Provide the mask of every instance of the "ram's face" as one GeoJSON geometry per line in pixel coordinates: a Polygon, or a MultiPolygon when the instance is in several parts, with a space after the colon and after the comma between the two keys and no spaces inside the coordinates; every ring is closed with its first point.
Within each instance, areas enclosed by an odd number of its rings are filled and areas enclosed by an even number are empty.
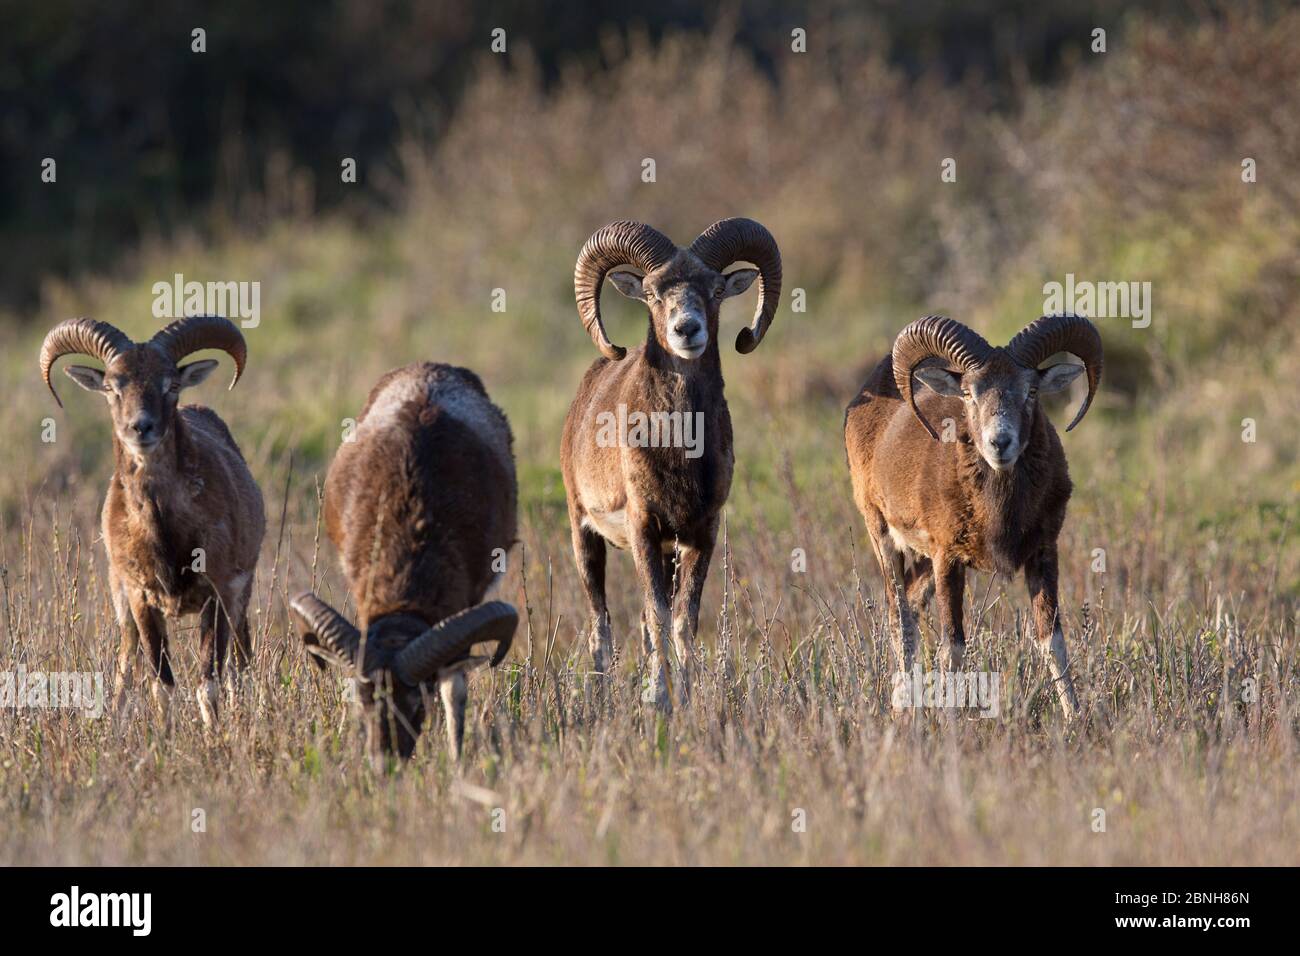
{"type": "Polygon", "coordinates": [[[717,338],[719,309],[724,298],[744,292],[758,274],[756,269],[740,269],[728,274],[721,274],[707,267],[691,254],[683,252],[661,268],[642,276],[623,271],[611,273],[609,278],[624,295],[644,302],[649,310],[652,332],[659,346],[679,359],[697,360],[717,338]]]}
{"type": "Polygon", "coordinates": [[[407,760],[413,753],[425,717],[424,692],[420,689],[405,686],[387,671],[371,674],[371,680],[363,684],[360,695],[367,715],[367,727],[371,746],[385,753],[395,753],[407,760]]]}
{"type": "Polygon", "coordinates": [[[410,687],[398,679],[390,669],[398,652],[423,631],[424,627],[403,615],[372,622],[366,640],[375,653],[369,654],[367,664],[372,665],[364,680],[358,682],[357,698],[365,712],[368,737],[371,745],[385,753],[398,753],[404,760],[412,755],[425,717],[425,692],[418,687],[410,687]]]}
{"type": "Polygon", "coordinates": [[[66,374],[84,388],[102,393],[108,402],[115,434],[124,447],[136,457],[146,457],[159,447],[170,431],[181,391],[204,380],[218,363],[212,360],[200,361],[179,367],[158,349],[145,343],[118,354],[103,371],[82,366],[69,366],[66,374]]]}
{"type": "Polygon", "coordinates": [[[1082,366],[1070,364],[1057,365],[1041,370],[1023,367],[1002,354],[996,354],[979,369],[964,372],[936,367],[916,369],[916,377],[934,392],[962,399],[968,432],[974,445],[985,462],[996,472],[1012,468],[1029,442],[1040,394],[1060,390],[1084,370],[1082,366]]]}
{"type": "Polygon", "coordinates": [[[1036,372],[1006,363],[1008,367],[994,369],[991,362],[985,369],[962,376],[961,395],[965,408],[969,432],[978,451],[990,467],[999,471],[1012,468],[1027,443],[1037,405],[1038,379],[1036,372]]]}

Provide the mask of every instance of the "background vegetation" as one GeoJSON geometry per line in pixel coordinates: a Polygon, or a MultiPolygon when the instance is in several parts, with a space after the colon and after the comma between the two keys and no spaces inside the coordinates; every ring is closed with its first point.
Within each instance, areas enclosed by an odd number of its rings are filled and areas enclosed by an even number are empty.
{"type": "MultiPolygon", "coordinates": [[[[22,265],[0,325],[6,415],[0,421],[0,561],[5,623],[0,668],[111,671],[116,641],[96,520],[112,459],[105,409],[67,384],[62,414],[41,387],[34,357],[47,327],[71,315],[94,314],[140,339],[154,330],[151,284],[171,278],[260,281],[262,325],[249,331],[250,368],[235,392],[204,391],[243,445],[273,516],[257,584],[258,668],[218,733],[203,735],[192,710],[195,641],[189,623],[173,632],[185,696],[169,729],[148,714],[91,721],[62,712],[0,711],[0,860],[47,862],[365,862],[1296,863],[1300,838],[1296,761],[1297,468],[1300,241],[1300,13],[1270,6],[1117,15],[1105,4],[969,34],[970,18],[945,13],[932,30],[891,7],[871,15],[741,5],[694,20],[678,9],[574,36],[514,11],[334,5],[323,19],[213,18],[207,60],[172,51],[204,96],[164,87],[180,106],[157,128],[157,168],[128,146],[137,106],[165,86],[118,79],[105,43],[76,42],[48,82],[81,91],[80,105],[23,83],[25,103],[57,102],[72,117],[58,187],[13,179],[4,260],[22,265]],[[1076,489],[1062,543],[1063,605],[1090,727],[1064,731],[1022,630],[1027,603],[1021,583],[973,575],[971,664],[1003,673],[1009,702],[998,720],[891,722],[878,576],[851,503],[840,431],[844,407],[902,325],[928,311],[946,312],[1001,341],[1042,312],[1044,282],[1085,279],[1152,282],[1152,325],[1099,318],[1108,357],[1099,404],[1065,441],[1076,489]],[[705,599],[706,670],[696,707],[665,724],[640,711],[632,561],[612,555],[610,588],[624,683],[610,716],[587,707],[580,588],[572,564],[558,463],[559,428],[575,383],[595,355],[572,306],[572,259],[588,234],[615,217],[646,219],[682,242],[725,215],[751,215],[770,226],[784,251],[787,296],[764,346],[748,357],[723,349],[738,451],[725,557],[716,560],[705,599]],[[514,425],[524,519],[505,595],[530,612],[507,669],[475,680],[467,756],[460,774],[445,765],[437,726],[406,773],[390,776],[362,762],[336,686],[307,666],[287,626],[283,598],[313,580],[342,599],[332,548],[318,539],[318,486],[341,432],[383,370],[426,357],[476,369],[514,425]],[[47,260],[28,259],[52,233],[14,241],[22,222],[57,218],[82,189],[103,209],[105,183],[123,191],[123,218],[95,213],[78,243],[47,260]],[[248,137],[237,162],[203,147],[214,128],[248,137]],[[809,53],[789,53],[790,24],[808,24],[809,53]],[[487,29],[508,29],[509,54],[487,55],[487,29]],[[360,183],[336,183],[343,155],[360,158],[360,183]],[[1092,25],[1108,28],[1107,53],[1088,51],[1092,25]],[[208,833],[191,833],[191,808],[207,809],[208,833]],[[791,833],[793,808],[808,810],[808,833],[791,833]],[[957,159],[957,183],[939,181],[944,158],[957,159]],[[494,806],[507,809],[507,833],[490,830],[494,806]],[[792,549],[808,553],[807,574],[791,571],[792,549]],[[792,289],[806,290],[807,311],[789,311],[792,289]],[[1244,157],[1257,161],[1258,182],[1242,183],[1244,157]],[[643,158],[656,159],[657,182],[641,182],[643,158]],[[57,421],[58,441],[40,441],[44,418],[57,421]],[[1107,810],[1107,833],[1091,830],[1094,808],[1107,810]]],[[[29,12],[17,33],[29,76],[54,67],[66,21],[29,12]]],[[[645,334],[639,309],[611,294],[604,307],[616,342],[645,334]]],[[[27,132],[55,120],[23,107],[5,118],[34,155],[50,152],[27,132]]],[[[154,50],[172,16],[132,19],[154,50]]],[[[753,306],[749,296],[724,310],[724,344],[753,306]]]]}

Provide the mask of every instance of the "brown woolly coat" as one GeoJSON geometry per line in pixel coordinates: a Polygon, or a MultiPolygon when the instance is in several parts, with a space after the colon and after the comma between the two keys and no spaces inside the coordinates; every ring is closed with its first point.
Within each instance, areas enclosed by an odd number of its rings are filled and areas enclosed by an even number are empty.
{"type": "Polygon", "coordinates": [[[561,446],[561,466],[567,491],[578,512],[618,547],[628,548],[627,534],[609,534],[608,515],[626,512],[630,490],[657,521],[660,537],[667,547],[675,538],[690,544],[710,534],[729,493],[734,466],[733,433],[723,388],[715,312],[710,321],[710,340],[706,352],[694,362],[679,360],[660,346],[651,332],[646,343],[629,350],[625,358],[617,362],[601,357],[594,361],[581,382],[567,418],[561,446]],[[671,410],[688,415],[702,412],[701,457],[689,458],[682,447],[601,447],[597,440],[600,412],[615,413],[622,403],[630,413],[671,410]]]}
{"type": "Polygon", "coordinates": [[[498,576],[500,560],[516,540],[517,491],[510,428],[504,415],[488,398],[480,379],[470,370],[442,364],[419,363],[390,371],[376,383],[358,420],[354,440],[344,442],[329,469],[324,496],[326,530],[340,553],[360,623],[393,614],[411,615],[430,625],[481,601],[498,576]]]}
{"type": "Polygon", "coordinates": [[[199,405],[184,405],[177,408],[175,418],[147,470],[142,470],[115,438],[114,445],[116,464],[102,511],[102,528],[109,559],[120,584],[144,591],[150,604],[172,617],[199,611],[212,594],[212,587],[230,588],[234,593],[220,595],[224,602],[242,601],[250,584],[266,526],[262,496],[230,431],[214,411],[199,405]],[[205,573],[192,571],[196,549],[203,549],[205,573]]]}
{"type": "Polygon", "coordinates": [[[972,445],[961,400],[926,391],[917,393],[918,406],[929,421],[937,423],[950,418],[956,425],[956,442],[936,441],[928,434],[904,402],[894,378],[890,356],[878,363],[845,414],[845,438],[855,502],[865,516],[878,515],[890,528],[898,529],[912,549],[927,555],[945,553],[980,571],[1014,573],[1041,547],[1053,545],[1063,523],[1072,488],[1064,452],[1057,433],[1041,408],[1036,409],[1027,445],[1013,469],[1006,474],[991,470],[972,445]]]}

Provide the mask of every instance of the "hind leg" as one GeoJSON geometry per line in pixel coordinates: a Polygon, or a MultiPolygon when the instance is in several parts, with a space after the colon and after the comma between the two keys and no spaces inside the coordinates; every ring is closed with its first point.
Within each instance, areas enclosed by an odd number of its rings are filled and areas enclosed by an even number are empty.
{"type": "Polygon", "coordinates": [[[250,572],[239,596],[238,614],[232,612],[231,616],[235,624],[234,628],[233,659],[234,670],[240,672],[247,670],[252,664],[253,647],[248,618],[253,586],[253,576],[250,572]]]}
{"type": "Polygon", "coordinates": [[[905,571],[905,585],[908,601],[914,613],[919,615],[936,590],[936,582],[931,561],[928,557],[920,556],[905,571]]]}

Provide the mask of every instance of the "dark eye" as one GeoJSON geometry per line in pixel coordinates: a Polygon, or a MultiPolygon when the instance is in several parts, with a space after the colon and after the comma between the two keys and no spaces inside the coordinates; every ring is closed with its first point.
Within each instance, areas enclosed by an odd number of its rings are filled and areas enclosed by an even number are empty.
{"type": "Polygon", "coordinates": [[[171,382],[168,388],[168,391],[173,394],[180,392],[180,385],[179,380],[171,382]]]}
{"type": "Polygon", "coordinates": [[[725,286],[720,285],[715,288],[713,295],[716,300],[722,298],[725,290],[725,286]]]}

